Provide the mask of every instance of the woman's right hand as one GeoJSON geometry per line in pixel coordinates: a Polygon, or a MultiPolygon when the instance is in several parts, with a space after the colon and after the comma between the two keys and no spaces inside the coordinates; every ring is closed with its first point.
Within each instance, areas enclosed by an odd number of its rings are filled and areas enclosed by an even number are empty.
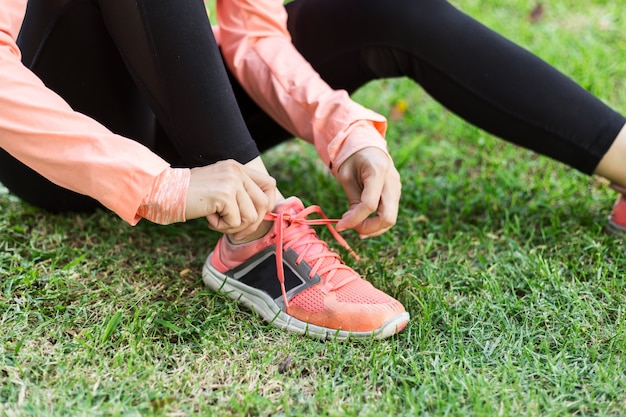
{"type": "Polygon", "coordinates": [[[202,217],[206,217],[209,223],[209,228],[222,233],[244,235],[254,233],[263,220],[265,215],[274,209],[277,194],[276,181],[269,175],[232,160],[227,160],[203,167],[191,169],[190,182],[186,201],[185,216],[186,220],[202,217]]]}

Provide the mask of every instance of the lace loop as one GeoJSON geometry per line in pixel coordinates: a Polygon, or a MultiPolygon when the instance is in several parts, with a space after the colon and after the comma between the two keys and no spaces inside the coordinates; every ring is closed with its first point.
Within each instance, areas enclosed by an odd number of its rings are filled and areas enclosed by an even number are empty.
{"type": "Polygon", "coordinates": [[[350,269],[341,260],[340,256],[329,249],[326,243],[319,239],[312,228],[307,226],[325,225],[338,243],[349,251],[355,259],[359,260],[358,256],[345,240],[333,226],[339,219],[329,219],[319,206],[312,205],[296,214],[292,214],[288,212],[269,213],[265,216],[265,220],[274,221],[273,231],[276,236],[276,263],[278,279],[280,284],[285,307],[289,305],[286,293],[283,260],[283,251],[293,247],[303,246],[295,263],[302,262],[310,249],[315,245],[324,245],[324,250],[314,254],[308,254],[307,260],[311,266],[310,277],[316,275],[323,276],[327,275],[326,282],[330,281],[339,268],[350,269]],[[336,260],[329,265],[322,267],[324,259],[330,257],[336,260]],[[315,213],[319,214],[321,219],[307,219],[308,216],[315,213]]]}

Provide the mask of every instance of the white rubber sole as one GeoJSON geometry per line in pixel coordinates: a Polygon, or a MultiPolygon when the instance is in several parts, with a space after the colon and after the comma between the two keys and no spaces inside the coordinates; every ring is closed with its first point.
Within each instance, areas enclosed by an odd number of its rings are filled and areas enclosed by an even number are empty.
{"type": "Polygon", "coordinates": [[[291,332],[325,340],[331,339],[336,340],[359,339],[382,339],[390,337],[405,327],[411,317],[407,311],[393,317],[376,330],[365,332],[356,332],[325,328],[307,323],[297,319],[283,312],[273,299],[264,292],[248,286],[221,273],[211,266],[209,260],[211,256],[210,254],[202,270],[203,281],[209,288],[239,302],[248,308],[257,313],[267,322],[277,327],[291,332]]]}
{"type": "Polygon", "coordinates": [[[626,227],[621,226],[614,222],[610,216],[609,216],[607,221],[606,230],[610,233],[616,235],[626,236],[626,227]]]}

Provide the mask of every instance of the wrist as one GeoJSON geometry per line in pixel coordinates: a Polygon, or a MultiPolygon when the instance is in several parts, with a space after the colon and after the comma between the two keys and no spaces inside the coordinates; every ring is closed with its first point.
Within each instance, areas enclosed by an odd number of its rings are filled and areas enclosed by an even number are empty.
{"type": "Polygon", "coordinates": [[[391,159],[390,155],[387,148],[387,144],[385,140],[378,130],[370,122],[364,121],[355,124],[342,144],[331,163],[331,172],[336,176],[339,169],[344,162],[350,157],[356,153],[366,148],[375,148],[381,151],[391,159]]]}

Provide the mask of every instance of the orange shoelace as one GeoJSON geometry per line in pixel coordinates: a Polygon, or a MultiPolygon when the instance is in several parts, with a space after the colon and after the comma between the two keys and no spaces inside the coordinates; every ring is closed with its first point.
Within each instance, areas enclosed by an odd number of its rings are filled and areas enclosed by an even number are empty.
{"type": "Polygon", "coordinates": [[[306,260],[312,267],[309,275],[310,279],[317,273],[320,277],[325,276],[325,283],[329,282],[339,269],[352,270],[342,262],[340,256],[329,249],[327,244],[319,239],[313,229],[307,226],[325,225],[339,244],[346,248],[354,258],[358,260],[358,256],[332,225],[338,223],[338,219],[330,219],[325,215],[320,207],[314,205],[307,208],[294,215],[288,212],[270,213],[265,216],[265,220],[275,221],[273,228],[277,243],[276,258],[277,274],[281,287],[285,308],[288,304],[284,280],[283,251],[290,248],[303,247],[296,261],[298,265],[306,256],[306,260]],[[323,245],[317,253],[307,253],[316,245],[323,245]],[[322,219],[306,219],[313,213],[319,214],[322,219]],[[335,258],[329,262],[324,260],[328,258],[335,258]],[[283,249],[279,251],[279,244],[283,249]]]}

